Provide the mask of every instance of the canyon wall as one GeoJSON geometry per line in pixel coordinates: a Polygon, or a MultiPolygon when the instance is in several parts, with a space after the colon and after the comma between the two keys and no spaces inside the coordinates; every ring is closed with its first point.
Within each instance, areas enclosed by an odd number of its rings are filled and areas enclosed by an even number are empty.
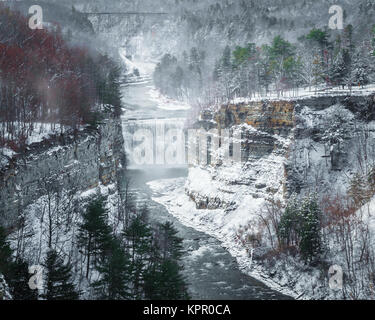
{"type": "MultiPolygon", "coordinates": [[[[223,105],[218,110],[201,112],[200,120],[194,124],[194,128],[218,129],[220,134],[221,129],[241,130],[241,164],[229,163],[218,165],[200,166],[189,171],[202,170],[208,172],[206,183],[194,183],[194,178],[189,178],[186,190],[190,197],[196,202],[197,208],[225,208],[229,210],[235,209],[242,199],[238,193],[250,195],[255,199],[267,199],[276,195],[286,200],[292,193],[303,194],[315,192],[321,195],[345,191],[351,178],[356,172],[368,170],[369,159],[375,159],[375,95],[351,96],[337,95],[335,96],[321,96],[302,99],[288,99],[255,101],[223,105]],[[206,187],[199,190],[201,184],[206,187]],[[206,188],[210,184],[215,188],[206,188]]],[[[203,176],[201,171],[197,176],[203,176]]]]}
{"type": "Polygon", "coordinates": [[[107,185],[115,182],[119,179],[125,166],[124,142],[122,132],[121,120],[111,114],[106,114],[105,119],[95,129],[88,127],[74,134],[70,133],[52,136],[47,140],[29,145],[25,153],[14,155],[7,165],[0,168],[0,225],[12,227],[24,208],[42,196],[54,192],[58,192],[63,189],[74,191],[84,191],[95,187],[99,184],[107,185]]]}

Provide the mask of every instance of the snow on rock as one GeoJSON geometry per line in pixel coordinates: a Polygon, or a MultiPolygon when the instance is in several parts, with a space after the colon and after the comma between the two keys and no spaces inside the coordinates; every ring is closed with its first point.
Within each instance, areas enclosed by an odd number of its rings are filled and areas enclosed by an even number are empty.
{"type": "Polygon", "coordinates": [[[375,84],[371,84],[365,86],[348,88],[347,86],[343,89],[340,87],[326,87],[323,85],[319,86],[316,88],[299,88],[297,92],[294,90],[285,90],[281,93],[273,92],[266,95],[259,94],[255,94],[254,96],[245,98],[239,97],[233,99],[229,102],[235,104],[244,103],[248,103],[252,101],[272,100],[281,101],[299,100],[322,97],[352,96],[367,96],[373,94],[375,91],[375,84]]]}
{"type": "MultiPolygon", "coordinates": [[[[346,273],[347,260],[345,251],[337,242],[337,230],[330,233],[324,228],[327,249],[319,267],[307,264],[296,254],[271,250],[270,238],[262,219],[267,212],[267,200],[275,200],[285,204],[288,195],[295,192],[302,196],[317,191],[320,197],[346,192],[352,176],[361,169],[367,157],[375,158],[374,150],[371,146],[375,138],[374,131],[374,122],[363,116],[362,108],[366,110],[367,98],[354,100],[349,105],[337,100],[312,100],[305,104],[301,101],[295,106],[293,127],[282,134],[260,127],[256,128],[247,124],[229,123],[233,131],[241,130],[248,133],[246,143],[251,147],[246,159],[242,164],[225,161],[212,165],[190,167],[187,180],[175,179],[149,182],[149,184],[155,195],[153,199],[162,204],[183,223],[219,239],[232,255],[236,257],[242,270],[266,283],[276,289],[300,299],[320,299],[367,298],[371,297],[371,288],[360,293],[355,283],[360,283],[359,279],[367,279],[368,275],[362,265],[355,262],[353,268],[356,280],[341,290],[336,291],[331,289],[328,282],[328,268],[334,264],[340,265],[346,273]]],[[[353,239],[353,253],[355,261],[359,260],[364,247],[370,251],[375,242],[375,198],[374,198],[350,218],[355,222],[349,238],[353,239]],[[364,235],[368,235],[370,241],[367,245],[364,235]]]]}
{"type": "MultiPolygon", "coordinates": [[[[169,212],[177,218],[184,224],[195,229],[208,234],[218,239],[222,244],[237,260],[242,271],[252,276],[265,283],[272,288],[286,294],[296,297],[299,295],[287,287],[283,287],[277,282],[268,277],[264,277],[264,273],[255,265],[251,265],[249,251],[241,244],[236,239],[236,232],[240,226],[244,226],[250,223],[254,222],[254,228],[258,210],[262,207],[264,200],[259,199],[255,199],[250,196],[245,197],[245,199],[236,210],[229,212],[223,209],[197,209],[195,203],[185,193],[186,178],[156,180],[147,183],[154,193],[153,200],[165,206],[169,212]]],[[[193,255],[199,255],[204,254],[205,249],[203,247],[193,255]]]]}
{"type": "Polygon", "coordinates": [[[1,273],[0,276],[0,301],[3,300],[12,300],[12,297],[10,293],[9,292],[9,288],[5,280],[3,275],[1,273]]]}

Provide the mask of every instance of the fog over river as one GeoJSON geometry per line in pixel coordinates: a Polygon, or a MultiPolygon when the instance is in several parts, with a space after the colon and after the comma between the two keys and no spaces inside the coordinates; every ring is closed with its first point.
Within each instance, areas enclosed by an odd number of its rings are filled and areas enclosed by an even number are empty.
{"type": "MultiPolygon", "coordinates": [[[[218,240],[202,232],[196,230],[183,224],[176,218],[162,205],[153,200],[163,194],[151,190],[147,183],[165,179],[179,178],[179,183],[184,183],[188,171],[187,167],[169,168],[161,166],[149,167],[135,166],[130,163],[127,177],[131,182],[131,192],[136,198],[139,205],[147,203],[150,210],[150,219],[152,223],[161,223],[167,221],[172,221],[179,232],[179,236],[183,239],[183,244],[185,253],[183,258],[184,272],[189,284],[189,290],[193,299],[287,299],[290,298],[268,287],[259,281],[241,272],[235,258],[224,248],[218,240]]],[[[154,88],[150,77],[145,77],[142,81],[123,85],[123,99],[125,110],[123,117],[123,128],[128,148],[132,133],[128,130],[130,122],[134,125],[142,125],[142,123],[162,123],[167,131],[169,126],[173,126],[178,118],[182,123],[188,114],[186,105],[173,102],[158,95],[154,88]]]]}

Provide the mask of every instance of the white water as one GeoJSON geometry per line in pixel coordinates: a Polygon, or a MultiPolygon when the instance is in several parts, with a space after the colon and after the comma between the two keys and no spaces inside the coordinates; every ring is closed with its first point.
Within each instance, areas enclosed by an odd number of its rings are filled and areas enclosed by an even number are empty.
{"type": "MultiPolygon", "coordinates": [[[[187,169],[167,169],[163,166],[149,168],[145,167],[138,167],[135,171],[134,167],[130,166],[130,175],[132,192],[137,198],[137,202],[141,205],[147,202],[150,209],[150,219],[155,222],[172,221],[179,232],[179,236],[183,239],[183,243],[186,253],[183,258],[183,262],[185,269],[184,273],[187,278],[192,299],[283,299],[287,297],[242,272],[237,262],[230,253],[231,251],[224,248],[222,243],[216,239],[203,227],[198,230],[195,225],[191,225],[174,211],[179,209],[173,208],[168,204],[161,201],[167,194],[173,198],[184,193],[183,186],[186,180],[187,169]],[[165,178],[169,179],[177,178],[176,183],[165,190],[150,188],[165,178]]],[[[123,131],[130,164],[132,164],[132,155],[133,133],[139,129],[149,130],[156,135],[156,131],[168,130],[175,128],[181,128],[186,120],[187,108],[180,105],[176,102],[155,94],[155,89],[151,80],[146,83],[136,83],[124,85],[124,103],[126,110],[123,116],[123,131]]],[[[139,63],[133,62],[131,66],[141,70],[139,63]]],[[[148,75],[141,74],[144,78],[148,75]]],[[[153,144],[157,143],[155,138],[153,144]]]]}

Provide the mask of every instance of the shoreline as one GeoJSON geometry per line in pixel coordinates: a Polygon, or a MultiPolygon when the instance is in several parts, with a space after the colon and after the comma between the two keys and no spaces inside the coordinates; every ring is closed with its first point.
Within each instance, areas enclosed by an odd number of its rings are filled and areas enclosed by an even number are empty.
{"type": "MultiPolygon", "coordinates": [[[[215,230],[209,223],[205,224],[196,224],[179,210],[181,207],[175,203],[174,205],[172,200],[176,200],[181,194],[181,186],[177,186],[175,182],[173,189],[169,190],[167,195],[156,190],[158,184],[167,180],[172,181],[178,179],[162,179],[148,182],[147,184],[153,192],[152,200],[164,206],[168,211],[172,215],[176,218],[183,224],[196,230],[204,233],[218,240],[221,244],[237,262],[241,272],[263,283],[272,289],[280,293],[291,297],[295,299],[298,299],[305,295],[302,293],[296,292],[290,288],[281,285],[267,276],[266,277],[262,271],[264,267],[260,264],[253,260],[251,267],[249,268],[248,264],[250,259],[245,249],[240,247],[235,241],[231,240],[227,237],[221,235],[219,228],[215,230]],[[161,194],[155,197],[155,191],[161,194]]],[[[193,203],[185,193],[184,195],[187,200],[193,203]]],[[[304,297],[305,299],[309,299],[309,297],[304,297]]]]}

